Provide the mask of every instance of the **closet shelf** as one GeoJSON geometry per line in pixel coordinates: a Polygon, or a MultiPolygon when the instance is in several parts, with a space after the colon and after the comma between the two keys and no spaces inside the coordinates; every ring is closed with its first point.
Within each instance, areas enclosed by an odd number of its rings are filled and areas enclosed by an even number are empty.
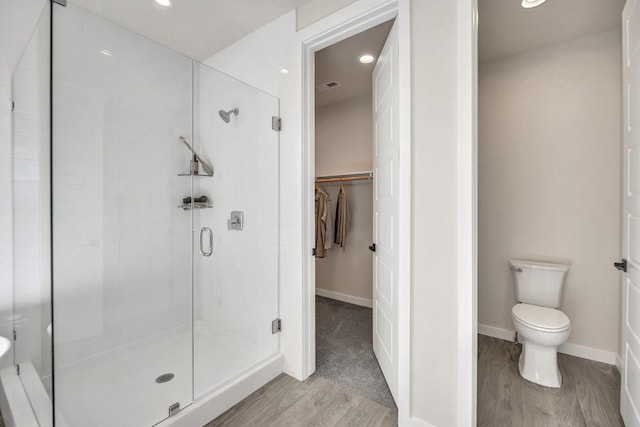
{"type": "Polygon", "coordinates": [[[360,172],[336,175],[318,176],[315,181],[317,183],[342,182],[356,181],[365,180],[373,180],[373,171],[368,171],[366,172],[360,172]]]}

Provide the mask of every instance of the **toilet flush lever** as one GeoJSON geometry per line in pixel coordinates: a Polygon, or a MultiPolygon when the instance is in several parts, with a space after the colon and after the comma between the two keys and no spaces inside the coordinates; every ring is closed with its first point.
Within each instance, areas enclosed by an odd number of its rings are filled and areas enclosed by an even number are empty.
{"type": "Polygon", "coordinates": [[[522,268],[518,267],[514,267],[512,266],[511,265],[510,270],[514,272],[521,273],[523,271],[522,268]]]}

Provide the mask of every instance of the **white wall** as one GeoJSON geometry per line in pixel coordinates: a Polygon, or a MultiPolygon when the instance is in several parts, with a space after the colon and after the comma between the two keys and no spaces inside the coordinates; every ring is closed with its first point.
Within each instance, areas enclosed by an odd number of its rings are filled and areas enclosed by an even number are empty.
{"type": "MultiPolygon", "coordinates": [[[[316,258],[316,288],[322,291],[334,292],[358,298],[358,303],[371,305],[372,295],[372,258],[368,247],[372,241],[373,216],[372,212],[373,198],[371,181],[356,181],[345,185],[351,219],[348,231],[347,244],[344,250],[336,245],[328,251],[326,258],[316,258]]],[[[372,169],[372,102],[371,93],[357,98],[327,105],[316,109],[316,166],[316,176],[369,171],[372,169]]],[[[329,194],[332,220],[335,220],[335,211],[339,188],[339,183],[321,184],[329,194]]]]}
{"type": "Polygon", "coordinates": [[[313,0],[306,3],[297,9],[296,19],[298,31],[314,23],[336,11],[356,1],[357,0],[313,0]]]}
{"type": "MultiPolygon", "coordinates": [[[[472,343],[458,340],[458,267],[456,242],[457,232],[457,149],[457,45],[456,32],[457,4],[448,0],[411,1],[412,90],[413,205],[412,242],[411,410],[411,425],[457,426],[461,411],[471,405],[471,390],[460,390],[457,382],[458,358],[472,360],[476,357],[469,349],[472,343]],[[460,402],[458,392],[464,392],[467,400],[460,402]]],[[[283,123],[281,158],[282,187],[281,218],[281,313],[284,327],[281,338],[281,350],[285,356],[285,371],[299,379],[302,371],[301,303],[302,259],[301,234],[302,214],[301,185],[303,178],[301,172],[301,45],[302,39],[326,30],[327,22],[340,22],[335,16],[329,16],[295,35],[295,15],[291,13],[265,26],[210,58],[206,63],[258,87],[280,98],[283,123]],[[286,77],[278,73],[279,66],[286,66],[290,72],[286,77]],[[270,46],[279,45],[275,56],[270,46]]],[[[378,1],[364,0],[348,5],[349,13],[360,13],[378,1]]]]}
{"type": "Polygon", "coordinates": [[[512,277],[508,267],[509,258],[547,260],[570,264],[561,308],[571,320],[572,328],[568,342],[618,354],[619,306],[619,274],[611,265],[619,258],[620,200],[621,48],[620,30],[607,32],[481,64],[479,71],[479,258],[478,324],[512,330],[511,308],[515,302],[512,277]]]}
{"type": "Polygon", "coordinates": [[[414,1],[411,5],[413,174],[412,213],[412,353],[412,373],[411,408],[415,416],[437,426],[457,425],[457,356],[459,352],[457,314],[458,295],[456,282],[458,273],[456,239],[457,191],[456,184],[457,155],[456,148],[456,40],[456,3],[449,1],[414,1]]]}
{"type": "MultiPolygon", "coordinates": [[[[0,0],[0,58],[0,335],[9,337],[13,326],[10,318],[12,310],[13,289],[13,199],[12,182],[13,178],[12,153],[11,80],[13,72],[28,42],[34,28],[46,3],[44,0],[26,0],[17,2],[12,0],[0,0]]],[[[0,366],[13,363],[11,358],[5,358],[0,366]]]]}
{"type": "Polygon", "coordinates": [[[280,112],[283,122],[280,134],[280,278],[280,315],[284,327],[280,335],[280,350],[284,357],[284,371],[300,379],[302,370],[302,290],[301,286],[302,268],[302,254],[301,239],[302,219],[300,214],[301,200],[301,148],[300,139],[301,125],[300,120],[301,50],[295,43],[296,13],[293,11],[275,20],[203,62],[208,65],[228,74],[279,98],[280,102],[280,112]],[[285,76],[278,71],[283,67],[287,68],[290,72],[285,76]],[[280,46],[274,51],[271,46],[280,46]]]}

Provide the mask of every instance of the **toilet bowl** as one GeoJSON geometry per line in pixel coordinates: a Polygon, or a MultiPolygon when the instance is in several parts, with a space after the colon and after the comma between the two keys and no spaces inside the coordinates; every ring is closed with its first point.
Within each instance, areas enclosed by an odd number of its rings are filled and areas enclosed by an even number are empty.
{"type": "Polygon", "coordinates": [[[520,303],[512,307],[512,317],[516,331],[523,346],[518,365],[521,376],[527,380],[546,387],[559,388],[562,383],[562,376],[558,368],[557,357],[557,348],[567,340],[570,334],[571,325],[568,317],[562,311],[552,308],[520,303]]]}

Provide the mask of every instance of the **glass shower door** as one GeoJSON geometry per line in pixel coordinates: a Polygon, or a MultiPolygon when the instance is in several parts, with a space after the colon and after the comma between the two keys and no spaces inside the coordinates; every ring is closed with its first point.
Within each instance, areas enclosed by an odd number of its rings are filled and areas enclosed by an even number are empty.
{"type": "Polygon", "coordinates": [[[14,104],[12,125],[13,219],[14,223],[13,246],[14,276],[13,313],[4,315],[5,301],[0,295],[0,312],[2,317],[13,321],[13,345],[14,355],[12,372],[19,373],[18,377],[38,424],[44,426],[52,426],[51,383],[51,300],[50,245],[49,142],[50,48],[50,5],[47,3],[12,76],[12,97],[14,104]]]}
{"type": "Polygon", "coordinates": [[[278,318],[279,230],[279,132],[272,127],[272,118],[280,115],[278,99],[200,63],[194,63],[194,137],[196,151],[213,169],[213,177],[200,177],[194,180],[194,196],[207,198],[209,207],[194,211],[194,231],[203,237],[195,239],[194,279],[194,395],[196,399],[211,390],[219,387],[278,353],[278,334],[272,331],[272,323],[278,318]]]}
{"type": "Polygon", "coordinates": [[[192,212],[183,208],[183,199],[191,196],[192,178],[189,173],[191,154],[179,138],[190,139],[192,120],[192,60],[70,4],[65,7],[53,5],[53,149],[53,290],[55,423],[72,427],[127,426],[152,426],[168,416],[173,405],[187,406],[193,400],[192,352],[192,212]]]}

